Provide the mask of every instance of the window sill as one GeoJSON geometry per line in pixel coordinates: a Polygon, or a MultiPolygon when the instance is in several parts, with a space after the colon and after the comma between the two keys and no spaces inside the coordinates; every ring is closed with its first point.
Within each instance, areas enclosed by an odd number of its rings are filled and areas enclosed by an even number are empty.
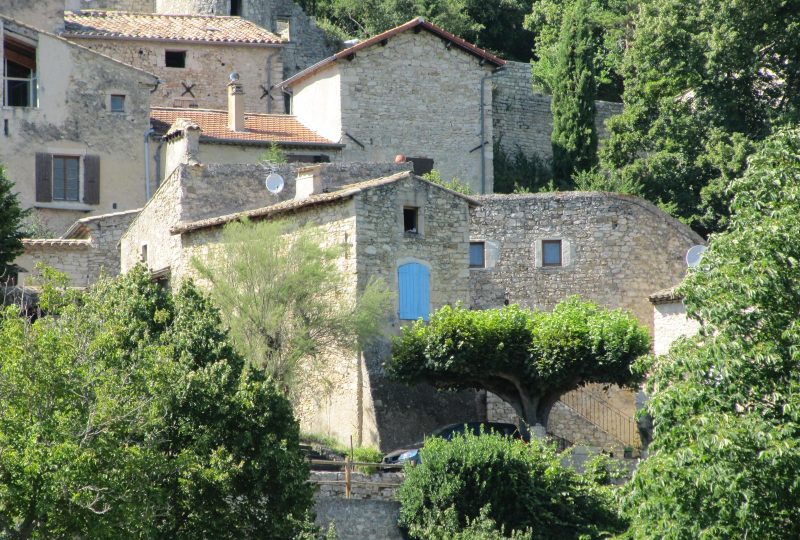
{"type": "Polygon", "coordinates": [[[82,212],[90,212],[96,209],[96,207],[91,205],[87,205],[83,203],[75,202],[61,202],[41,203],[34,203],[34,208],[56,210],[62,210],[82,212]]]}

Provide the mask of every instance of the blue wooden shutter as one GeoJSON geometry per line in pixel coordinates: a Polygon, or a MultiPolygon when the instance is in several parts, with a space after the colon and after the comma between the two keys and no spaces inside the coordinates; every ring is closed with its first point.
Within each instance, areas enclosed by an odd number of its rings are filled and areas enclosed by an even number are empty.
{"type": "Polygon", "coordinates": [[[399,307],[399,318],[406,320],[414,320],[421,317],[427,321],[429,317],[430,299],[429,301],[430,278],[428,269],[424,265],[417,263],[409,263],[398,267],[399,307]]]}

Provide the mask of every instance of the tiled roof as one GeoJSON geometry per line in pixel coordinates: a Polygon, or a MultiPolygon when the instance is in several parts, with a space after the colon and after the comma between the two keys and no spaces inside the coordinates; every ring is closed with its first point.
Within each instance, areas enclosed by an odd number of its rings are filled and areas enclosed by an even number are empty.
{"type": "MultiPolygon", "coordinates": [[[[222,226],[228,223],[242,219],[267,218],[298,210],[307,207],[348,199],[362,192],[372,188],[393,183],[405,178],[413,178],[421,182],[430,183],[408,171],[403,171],[389,176],[351,184],[344,186],[340,189],[335,191],[313,195],[300,199],[291,199],[262,208],[176,225],[170,229],[171,234],[180,234],[206,228],[222,226]]],[[[449,193],[465,200],[472,206],[476,206],[480,204],[470,197],[435,184],[431,184],[449,193]]]]}
{"type": "Polygon", "coordinates": [[[649,296],[649,301],[653,304],[659,304],[676,302],[680,301],[684,298],[676,292],[677,287],[672,287],[672,288],[661,290],[654,293],[649,296]]]}
{"type": "Polygon", "coordinates": [[[50,247],[81,248],[89,247],[92,242],[88,239],[75,239],[54,238],[50,239],[23,239],[22,242],[25,247],[33,247],[37,246],[50,247]]]}
{"type": "Polygon", "coordinates": [[[339,60],[352,58],[358,51],[377,44],[384,43],[392,37],[398,34],[412,29],[416,31],[423,29],[438,36],[459,48],[497,67],[505,65],[506,61],[429,22],[425,21],[421,16],[404,24],[362,41],[351,47],[345,49],[299,72],[283,82],[278,86],[289,86],[323,69],[329,65],[339,60]]]}
{"type": "Polygon", "coordinates": [[[65,37],[78,38],[131,39],[139,40],[189,42],[224,44],[277,45],[281,44],[281,38],[251,22],[237,17],[186,15],[172,15],[136,13],[117,11],[77,11],[65,13],[65,37]]]}
{"type": "Polygon", "coordinates": [[[282,145],[343,148],[343,146],[319,135],[299,122],[293,115],[245,113],[245,131],[233,131],[227,128],[228,120],[227,111],[217,110],[157,107],[152,107],[151,112],[151,124],[156,133],[162,135],[166,134],[170,126],[180,117],[201,126],[201,140],[225,143],[258,143],[262,144],[275,143],[282,145]]]}

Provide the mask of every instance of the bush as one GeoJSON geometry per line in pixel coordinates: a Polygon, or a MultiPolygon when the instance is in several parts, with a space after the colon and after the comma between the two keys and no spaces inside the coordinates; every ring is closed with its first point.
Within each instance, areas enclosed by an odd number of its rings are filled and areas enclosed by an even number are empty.
{"type": "MultiPolygon", "coordinates": [[[[358,448],[355,448],[353,452],[353,461],[359,462],[378,463],[382,462],[383,454],[378,449],[367,447],[362,447],[358,448]]],[[[362,466],[357,466],[356,470],[365,474],[373,474],[378,471],[378,467],[362,466]]]]}
{"type": "Polygon", "coordinates": [[[487,520],[495,521],[496,529],[519,535],[526,530],[531,539],[570,539],[585,535],[589,538],[598,538],[605,532],[621,532],[625,525],[616,512],[612,488],[602,487],[561,464],[561,458],[551,446],[537,440],[527,444],[497,435],[475,436],[468,433],[449,442],[435,437],[428,440],[421,452],[421,465],[406,468],[406,481],[397,493],[401,504],[400,522],[414,539],[451,538],[456,531],[465,532],[473,529],[474,535],[463,538],[495,538],[484,534],[487,520]]]}

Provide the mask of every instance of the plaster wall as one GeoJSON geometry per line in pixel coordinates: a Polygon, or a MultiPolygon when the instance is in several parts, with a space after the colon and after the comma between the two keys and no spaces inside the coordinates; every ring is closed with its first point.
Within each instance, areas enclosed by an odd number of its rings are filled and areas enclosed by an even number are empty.
{"type": "Polygon", "coordinates": [[[64,29],[64,23],[63,14],[65,6],[65,0],[0,0],[0,14],[45,31],[57,33],[64,29]]]}
{"type": "Polygon", "coordinates": [[[239,73],[245,92],[245,110],[249,112],[283,112],[283,98],[278,94],[273,100],[269,96],[261,97],[263,93],[261,86],[268,89],[282,80],[283,72],[279,46],[248,46],[129,40],[119,40],[75,37],[70,39],[100,53],[155,74],[163,81],[152,95],[151,106],[188,107],[190,103],[200,108],[227,110],[227,95],[228,75],[232,72],[239,73]],[[186,51],[186,68],[175,68],[165,66],[165,51],[186,51]]]}
{"type": "Polygon", "coordinates": [[[690,337],[696,334],[700,327],[699,322],[687,316],[685,307],[680,299],[670,302],[658,303],[653,306],[654,330],[654,339],[653,348],[656,355],[667,354],[672,343],[680,337],[690,337]]]}
{"type": "Polygon", "coordinates": [[[149,127],[149,90],[154,82],[154,77],[49,34],[39,33],[0,19],[0,33],[26,37],[37,49],[38,107],[3,107],[0,111],[1,123],[9,128],[0,132],[0,161],[5,164],[7,174],[14,183],[23,207],[32,208],[46,233],[56,237],[77,219],[87,216],[138,208],[144,204],[145,194],[143,175],[143,135],[149,127]],[[36,202],[35,197],[35,156],[37,152],[78,156],[97,155],[100,159],[100,204],[86,204],[82,202],[36,202]],[[111,94],[125,94],[125,113],[110,112],[108,104],[111,94]]]}
{"type": "MultiPolygon", "coordinates": [[[[326,70],[298,83],[294,89],[292,100],[292,114],[296,115],[299,121],[329,140],[336,142],[343,142],[341,102],[341,74],[338,66],[335,65],[326,70]]],[[[348,145],[353,141],[347,140],[348,145]]]]}

